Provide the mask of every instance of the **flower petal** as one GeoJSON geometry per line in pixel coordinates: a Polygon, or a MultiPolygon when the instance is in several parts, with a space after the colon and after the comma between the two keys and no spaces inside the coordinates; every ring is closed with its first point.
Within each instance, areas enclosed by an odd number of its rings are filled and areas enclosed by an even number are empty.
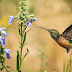
{"type": "Polygon", "coordinates": [[[10,59],[11,57],[8,52],[7,54],[6,52],[7,59],[10,59]]]}
{"type": "Polygon", "coordinates": [[[6,55],[9,55],[9,53],[6,53],[6,55]]]}
{"type": "Polygon", "coordinates": [[[33,21],[31,18],[30,22],[32,23],[33,21]]]}
{"type": "Polygon", "coordinates": [[[27,26],[31,26],[33,25],[29,22],[26,22],[27,26]]]}
{"type": "Polygon", "coordinates": [[[10,17],[8,21],[9,26],[10,24],[11,26],[13,19],[12,21],[10,17]]]}
{"type": "Polygon", "coordinates": [[[35,17],[33,17],[33,21],[39,20],[35,17]]]}
{"type": "Polygon", "coordinates": [[[8,24],[11,25],[13,20],[14,20],[14,16],[10,15],[9,17],[10,17],[8,21],[8,24]]]}
{"type": "Polygon", "coordinates": [[[5,38],[0,36],[0,42],[3,47],[5,44],[4,39],[5,41],[5,38]]]}
{"type": "Polygon", "coordinates": [[[4,44],[6,43],[2,41],[4,40],[0,40],[2,46],[6,45],[4,44]]]}
{"type": "Polygon", "coordinates": [[[2,40],[5,41],[5,39],[6,38],[2,37],[2,40]]]}
{"type": "Polygon", "coordinates": [[[5,38],[7,35],[7,33],[3,30],[1,30],[1,33],[4,34],[5,38]]]}
{"type": "Polygon", "coordinates": [[[7,16],[10,17],[14,17],[11,15],[7,16]]]}
{"type": "Polygon", "coordinates": [[[6,27],[2,28],[0,28],[0,31],[6,29],[6,27]]]}
{"type": "Polygon", "coordinates": [[[6,53],[6,54],[12,51],[9,49],[3,49],[4,53],[6,53]]]}
{"type": "Polygon", "coordinates": [[[0,41],[2,38],[2,36],[0,36],[0,41]]]}

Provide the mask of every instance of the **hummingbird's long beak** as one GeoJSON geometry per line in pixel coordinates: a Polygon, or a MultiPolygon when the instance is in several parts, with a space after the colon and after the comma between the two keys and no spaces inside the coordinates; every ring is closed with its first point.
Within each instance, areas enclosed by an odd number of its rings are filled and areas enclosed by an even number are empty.
{"type": "Polygon", "coordinates": [[[50,30],[42,27],[36,26],[38,27],[48,31],[49,33],[50,31],[50,30]]]}

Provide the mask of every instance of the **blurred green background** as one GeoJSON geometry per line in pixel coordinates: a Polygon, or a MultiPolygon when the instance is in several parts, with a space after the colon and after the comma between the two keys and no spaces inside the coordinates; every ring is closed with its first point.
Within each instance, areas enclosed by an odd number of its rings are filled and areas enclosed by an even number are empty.
{"type": "MultiPolygon", "coordinates": [[[[27,43],[28,43],[23,49],[23,56],[26,52],[26,48],[30,49],[29,50],[29,53],[23,61],[22,64],[22,72],[38,72],[40,68],[41,64],[41,61],[39,57],[38,50],[40,47],[48,57],[47,62],[48,64],[46,68],[45,66],[45,70],[48,72],[52,72],[56,71],[59,72],[63,72],[63,63],[65,59],[65,64],[66,66],[69,58],[69,54],[67,54],[66,50],[58,45],[51,37],[48,32],[42,29],[35,27],[38,26],[44,27],[50,29],[54,29],[58,30],[60,34],[72,23],[72,0],[27,0],[29,13],[34,13],[36,18],[39,20],[34,22],[33,23],[32,25],[33,29],[29,32],[27,33],[26,42],[27,43]]],[[[8,25],[8,16],[11,15],[15,16],[19,11],[17,8],[18,6],[19,8],[19,6],[18,2],[22,0],[0,0],[0,28],[2,27],[6,27],[7,29],[6,28],[7,35],[4,48],[9,49],[11,49],[11,54],[10,52],[11,57],[10,59],[6,59],[6,65],[10,65],[12,70],[14,70],[14,72],[16,72],[16,58],[17,52],[15,51],[20,50],[18,46],[19,46],[18,40],[19,42],[20,40],[20,35],[18,33],[18,24],[17,20],[14,20],[12,24],[10,25],[8,25]]],[[[32,27],[28,27],[27,29],[28,29],[32,27]]],[[[1,71],[4,72],[5,72],[5,70],[1,71]]],[[[5,54],[4,56],[6,56],[5,54]]]]}

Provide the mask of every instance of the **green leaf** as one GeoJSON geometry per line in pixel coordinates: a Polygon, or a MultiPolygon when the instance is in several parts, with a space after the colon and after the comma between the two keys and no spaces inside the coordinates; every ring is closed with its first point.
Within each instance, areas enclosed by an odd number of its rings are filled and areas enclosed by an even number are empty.
{"type": "Polygon", "coordinates": [[[19,35],[20,33],[20,26],[18,25],[19,35]]]}
{"type": "Polygon", "coordinates": [[[24,29],[25,31],[27,27],[27,25],[23,25],[24,29]]]}
{"type": "Polygon", "coordinates": [[[2,55],[4,55],[4,51],[3,50],[4,48],[1,48],[0,51],[2,55]]]}
{"type": "Polygon", "coordinates": [[[64,60],[63,68],[63,72],[65,72],[65,62],[64,60]]]}
{"type": "Polygon", "coordinates": [[[71,60],[70,58],[69,70],[69,72],[71,72],[71,60]]]}
{"type": "Polygon", "coordinates": [[[22,2],[19,2],[17,3],[22,4],[22,2]]]}
{"type": "Polygon", "coordinates": [[[22,70],[18,71],[21,72],[21,71],[22,70]]]}
{"type": "Polygon", "coordinates": [[[44,51],[43,53],[42,49],[38,49],[39,56],[40,55],[44,55],[44,51]]]}
{"type": "Polygon", "coordinates": [[[43,66],[46,66],[48,64],[45,62],[43,62],[43,66]]]}
{"type": "Polygon", "coordinates": [[[34,14],[31,14],[28,16],[33,17],[34,17],[34,14]]]}
{"type": "Polygon", "coordinates": [[[18,41],[20,44],[20,45],[22,44],[18,41]]]}
{"type": "Polygon", "coordinates": [[[9,72],[15,72],[13,70],[9,72]]]}
{"type": "Polygon", "coordinates": [[[18,71],[16,72],[22,72],[20,71],[22,70],[18,71]]]}
{"type": "Polygon", "coordinates": [[[39,57],[42,61],[44,59],[43,56],[39,56],[39,57]]]}
{"type": "Polygon", "coordinates": [[[5,67],[10,68],[10,66],[7,66],[5,67]]]}
{"type": "Polygon", "coordinates": [[[45,59],[47,59],[49,57],[45,55],[44,58],[45,59]]]}
{"type": "Polygon", "coordinates": [[[28,47],[27,50],[29,53],[28,47]]]}
{"type": "Polygon", "coordinates": [[[23,3],[24,6],[27,6],[29,4],[27,3],[23,3]]]}
{"type": "Polygon", "coordinates": [[[24,44],[22,45],[24,46],[28,44],[28,43],[24,44]]]}
{"type": "Polygon", "coordinates": [[[27,51],[27,52],[22,59],[22,60],[26,57],[29,52],[28,48],[27,51]]]}
{"type": "Polygon", "coordinates": [[[19,51],[17,49],[17,70],[19,70],[19,51]]]}
{"type": "Polygon", "coordinates": [[[5,68],[3,67],[1,68],[0,69],[1,71],[5,68]]]}
{"type": "Polygon", "coordinates": [[[23,45],[25,43],[26,37],[26,32],[25,32],[24,36],[23,45]]]}
{"type": "Polygon", "coordinates": [[[33,28],[31,28],[26,32],[28,32],[33,28]]]}

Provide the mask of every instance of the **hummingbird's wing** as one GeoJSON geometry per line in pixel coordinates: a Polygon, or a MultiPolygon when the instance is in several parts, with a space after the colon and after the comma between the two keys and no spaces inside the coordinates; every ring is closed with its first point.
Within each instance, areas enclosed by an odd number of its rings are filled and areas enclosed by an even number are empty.
{"type": "Polygon", "coordinates": [[[70,41],[72,37],[72,24],[60,35],[64,37],[68,40],[69,41],[70,41]]]}

